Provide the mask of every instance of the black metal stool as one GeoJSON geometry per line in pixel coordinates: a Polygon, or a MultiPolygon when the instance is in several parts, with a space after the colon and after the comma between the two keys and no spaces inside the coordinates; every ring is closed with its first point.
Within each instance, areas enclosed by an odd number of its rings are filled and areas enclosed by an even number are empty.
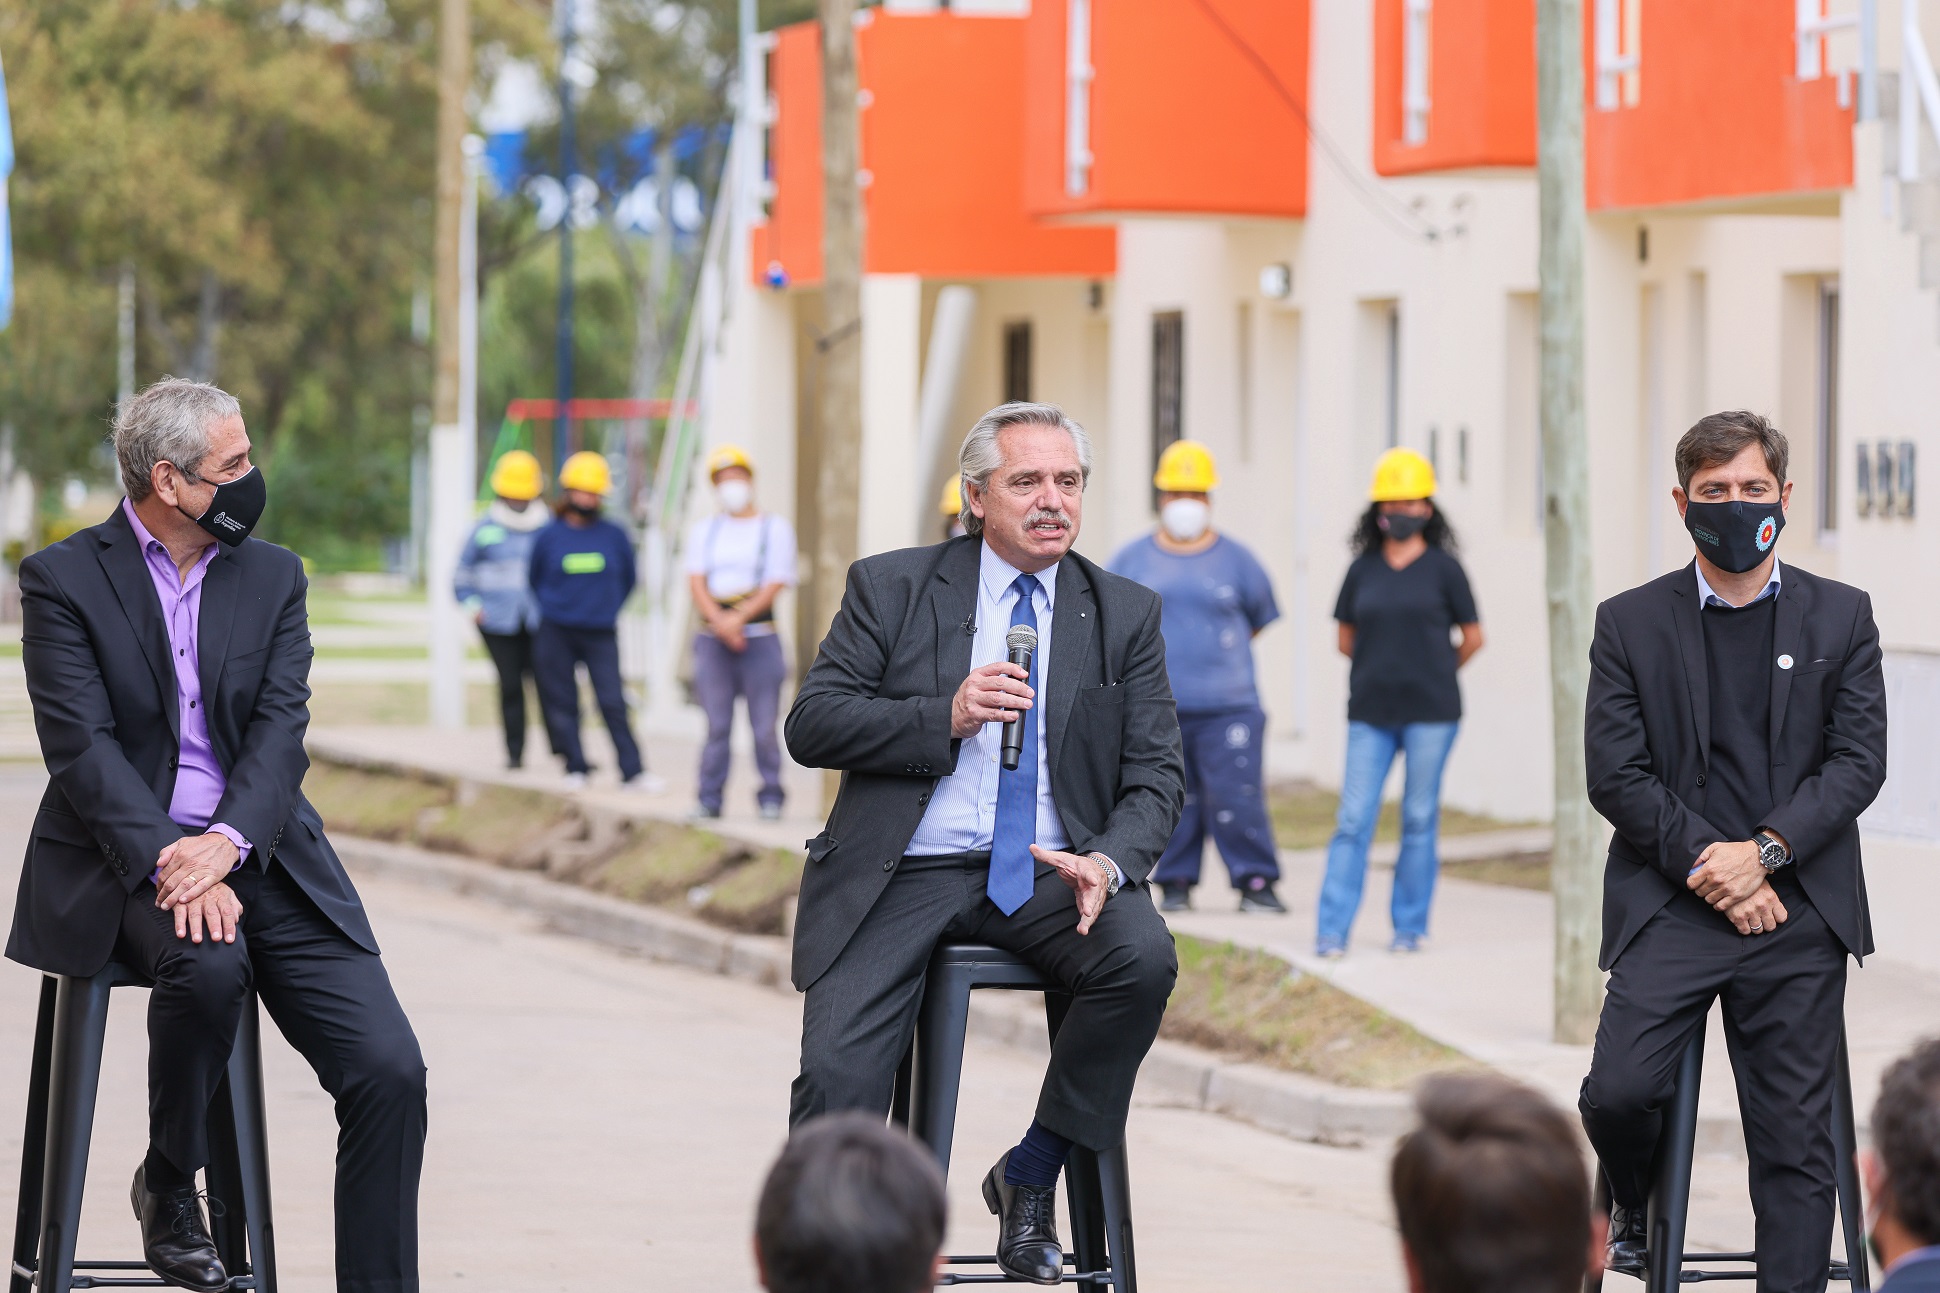
{"type": "MultiPolygon", "coordinates": [[[[123,985],[148,986],[148,980],[127,967],[112,963],[91,978],[47,975],[43,980],[33,1052],[9,1293],[67,1293],[71,1289],[164,1285],[142,1261],[77,1261],[75,1255],[111,989],[123,985]]],[[[224,1079],[211,1106],[211,1161],[207,1168],[208,1192],[224,1206],[211,1220],[211,1233],[233,1289],[276,1293],[257,1007],[253,995],[246,1006],[224,1079]]]]}
{"type": "MultiPolygon", "coordinates": [[[[942,944],[931,957],[915,1038],[898,1074],[892,1116],[928,1145],[948,1176],[972,990],[990,988],[1044,992],[1048,1030],[1053,1043],[1072,1001],[1064,987],[1010,952],[977,944],[942,944]]],[[[1069,1268],[1062,1281],[1137,1293],[1126,1147],[1122,1143],[1101,1152],[1075,1146],[1064,1171],[1073,1251],[1064,1255],[1069,1268]]],[[[1002,1273],[978,1274],[946,1270],[939,1284],[1017,1283],[1002,1273]]],[[[995,1265],[995,1256],[945,1256],[948,1267],[995,1265]]]]}
{"type": "MultiPolygon", "coordinates": [[[[1647,1206],[1646,1293],[1670,1293],[1682,1283],[1756,1279],[1756,1252],[1690,1253],[1683,1251],[1694,1156],[1705,1034],[1700,1026],[1680,1061],[1675,1094],[1657,1146],[1653,1182],[1647,1206]],[[1700,1261],[1747,1265],[1745,1270],[1723,1270],[1689,1265],[1700,1261]]],[[[1837,1053],[1831,1129],[1834,1151],[1838,1209],[1847,1257],[1844,1262],[1829,1262],[1829,1280],[1847,1282],[1853,1293],[1869,1293],[1871,1286],[1864,1244],[1860,1187],[1854,1153],[1856,1146],[1855,1120],[1847,1043],[1842,1027],[1837,1053]]],[[[1598,1170],[1598,1205],[1607,1213],[1610,1202],[1608,1181],[1598,1170]]],[[[1600,1279],[1585,1285],[1593,1293],[1602,1286],[1600,1279]]]]}

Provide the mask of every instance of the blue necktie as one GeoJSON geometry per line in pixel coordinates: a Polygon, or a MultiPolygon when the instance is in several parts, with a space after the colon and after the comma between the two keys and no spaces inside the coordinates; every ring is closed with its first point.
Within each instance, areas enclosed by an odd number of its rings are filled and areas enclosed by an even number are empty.
{"type": "MultiPolygon", "coordinates": [[[[989,899],[1007,916],[1015,913],[1031,897],[1034,887],[1034,860],[1029,849],[1035,838],[1038,793],[1037,701],[1022,715],[1023,735],[1022,756],[1015,771],[1000,767],[987,889],[989,899]]],[[[1020,574],[1012,586],[1018,594],[1009,625],[1037,628],[1033,596],[1040,586],[1033,575],[1020,574]]],[[[1033,652],[1027,685],[1038,691],[1038,652],[1033,652]]]]}

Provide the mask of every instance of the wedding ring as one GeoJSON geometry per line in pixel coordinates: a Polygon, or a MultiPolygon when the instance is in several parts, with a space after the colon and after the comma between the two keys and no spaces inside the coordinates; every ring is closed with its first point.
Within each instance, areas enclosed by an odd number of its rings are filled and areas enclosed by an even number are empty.
{"type": "Polygon", "coordinates": [[[1750,926],[1752,932],[1762,932],[1762,925],[1758,924],[1754,924],[1750,926]]]}

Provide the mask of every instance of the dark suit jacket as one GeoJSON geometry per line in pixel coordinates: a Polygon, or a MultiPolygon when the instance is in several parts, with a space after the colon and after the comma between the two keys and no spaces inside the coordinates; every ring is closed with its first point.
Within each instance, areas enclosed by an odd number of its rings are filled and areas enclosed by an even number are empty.
{"type": "MultiPolygon", "coordinates": [[[[793,980],[804,990],[831,965],[882,891],[920,822],[938,779],[954,772],[960,742],[951,735],[951,700],[971,666],[973,635],[964,628],[977,613],[981,539],[961,536],[936,546],[890,552],[853,563],[841,606],[786,720],[785,734],[792,757],[808,766],[839,769],[846,775],[825,829],[810,845],[795,929],[793,980]]],[[[1055,802],[1075,852],[1102,851],[1119,865],[1128,884],[1142,883],[1172,835],[1184,798],[1181,740],[1165,666],[1159,595],[1071,553],[1058,566],[1050,661],[1042,669],[1046,754],[1055,802]]]]}
{"type": "MultiPolygon", "coordinates": [[[[111,517],[23,560],[19,573],[23,615],[23,660],[41,748],[51,779],[34,820],[6,956],[52,974],[92,975],[112,954],[126,898],[150,876],[161,848],[184,834],[168,815],[179,749],[178,691],[159,599],[133,529],[118,505],[111,517]]],[[[212,820],[227,822],[253,844],[248,864],[264,868],[273,856],[352,941],[375,953],[376,943],[356,892],[324,835],[321,819],[299,792],[309,762],[304,749],[311,647],[305,608],[306,580],[297,555],[253,538],[216,556],[205,572],[198,628],[199,665],[210,740],[228,784],[212,820]]]]}
{"type": "MultiPolygon", "coordinates": [[[[1616,596],[1599,606],[1591,656],[1585,735],[1589,798],[1615,831],[1607,859],[1601,966],[1608,969],[1640,928],[1685,885],[1689,870],[1705,847],[1726,837],[1704,817],[1710,740],[1710,692],[1694,564],[1616,596]]],[[[1868,594],[1787,563],[1776,608],[1774,662],[1746,662],[1752,669],[1771,665],[1770,788],[1774,807],[1764,824],[1782,835],[1794,852],[1798,880],[1819,913],[1855,958],[1873,950],[1856,819],[1880,791],[1885,775],[1887,717],[1879,641],[1868,594]],[[1775,667],[1778,655],[1795,661],[1790,669],[1775,667]]]]}

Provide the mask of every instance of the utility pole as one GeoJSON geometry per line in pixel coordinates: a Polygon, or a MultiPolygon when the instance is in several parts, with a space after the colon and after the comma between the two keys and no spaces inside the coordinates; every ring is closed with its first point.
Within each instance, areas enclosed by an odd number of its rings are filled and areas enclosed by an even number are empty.
{"type": "Polygon", "coordinates": [[[463,676],[463,617],[453,594],[452,581],[474,490],[475,431],[465,426],[467,362],[464,316],[468,210],[475,217],[475,206],[467,202],[466,183],[475,170],[466,157],[466,94],[471,80],[471,40],[469,0],[440,0],[437,128],[434,334],[436,361],[432,423],[429,436],[429,514],[425,584],[430,616],[430,710],[435,727],[462,728],[465,724],[465,688],[463,676]]]}
{"type": "Polygon", "coordinates": [[[823,324],[817,345],[819,406],[818,524],[814,547],[815,630],[819,639],[839,609],[848,567],[857,556],[861,443],[861,281],[865,222],[858,179],[859,164],[855,0],[819,0],[822,67],[823,227],[823,324]]]}
{"type": "Polygon", "coordinates": [[[1596,960],[1601,907],[1597,847],[1601,835],[1587,797],[1584,740],[1584,713],[1593,618],[1587,441],[1584,398],[1584,109],[1582,0],[1538,0],[1539,157],[1540,406],[1554,775],[1554,842],[1552,872],[1555,918],[1553,1033],[1557,1042],[1579,1044],[1593,1040],[1603,990],[1596,960]]]}
{"type": "Polygon", "coordinates": [[[556,387],[557,409],[554,437],[555,471],[571,450],[568,405],[573,393],[574,311],[573,256],[574,179],[576,171],[575,118],[572,67],[574,32],[573,0],[557,0],[560,31],[558,90],[560,109],[560,177],[565,199],[560,225],[559,291],[556,336],[556,387]]]}
{"type": "Polygon", "coordinates": [[[136,378],[136,272],[132,261],[124,261],[119,269],[117,287],[117,382],[118,404],[127,402],[134,394],[136,378]]]}

